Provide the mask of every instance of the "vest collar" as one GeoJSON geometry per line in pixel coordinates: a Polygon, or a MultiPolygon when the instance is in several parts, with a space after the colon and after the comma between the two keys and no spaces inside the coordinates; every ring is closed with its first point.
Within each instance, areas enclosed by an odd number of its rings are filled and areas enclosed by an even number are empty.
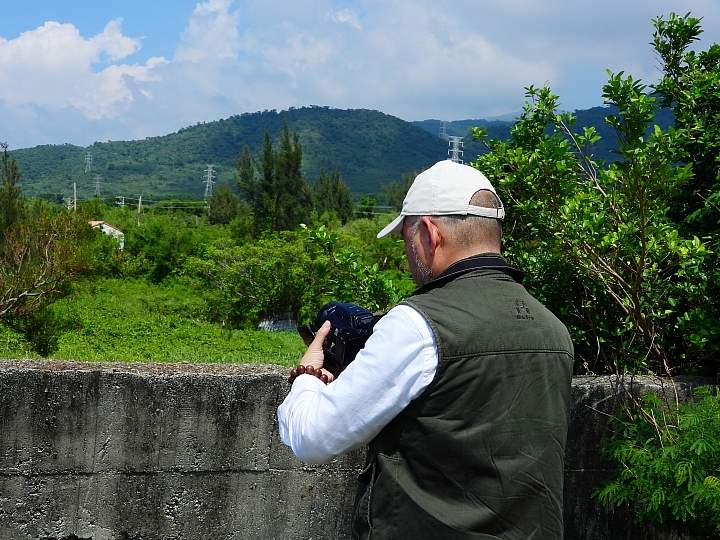
{"type": "Polygon", "coordinates": [[[503,271],[518,283],[522,283],[524,276],[524,272],[510,266],[502,255],[490,253],[476,255],[463,259],[452,264],[432,280],[415,291],[412,296],[424,293],[436,288],[442,286],[460,276],[474,270],[483,269],[490,269],[503,271]]]}

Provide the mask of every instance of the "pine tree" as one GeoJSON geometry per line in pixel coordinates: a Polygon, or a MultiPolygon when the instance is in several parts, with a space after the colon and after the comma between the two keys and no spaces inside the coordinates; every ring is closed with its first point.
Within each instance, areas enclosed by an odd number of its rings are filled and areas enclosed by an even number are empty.
{"type": "Polygon", "coordinates": [[[263,231],[291,230],[308,219],[312,204],[311,191],[302,174],[302,150],[297,132],[290,136],[287,121],[280,136],[279,149],[274,148],[269,134],[266,130],[263,148],[255,163],[246,145],[241,159],[236,161],[237,175],[235,181],[253,210],[255,234],[259,234],[263,231]],[[260,178],[255,180],[254,169],[259,172],[260,178]]]}
{"type": "Polygon", "coordinates": [[[276,157],[268,131],[266,131],[263,149],[259,156],[258,168],[261,176],[255,201],[253,208],[255,219],[256,233],[265,230],[276,230],[277,202],[278,196],[276,182],[276,157]]]}
{"type": "Polygon", "coordinates": [[[0,187],[0,244],[4,243],[6,230],[16,225],[22,216],[24,206],[21,194],[21,188],[17,185],[22,176],[19,171],[19,167],[14,157],[10,158],[8,152],[8,143],[0,143],[0,147],[2,150],[2,156],[0,164],[0,176],[2,180],[2,187],[0,187]]]}
{"type": "Polygon", "coordinates": [[[244,194],[244,198],[250,206],[253,206],[258,193],[258,184],[255,178],[255,168],[256,166],[247,144],[245,144],[243,150],[242,157],[235,160],[235,166],[237,171],[234,180],[239,190],[244,194]]]}
{"type": "Polygon", "coordinates": [[[353,216],[353,205],[349,188],[343,181],[337,168],[334,168],[329,176],[323,167],[315,182],[314,189],[314,206],[319,216],[327,212],[334,212],[344,225],[353,216]]]}
{"type": "Polygon", "coordinates": [[[303,178],[301,170],[302,164],[302,150],[297,132],[290,137],[287,121],[285,121],[280,141],[280,147],[276,154],[276,174],[278,195],[277,216],[274,230],[291,230],[308,219],[312,204],[312,199],[309,187],[303,178]]]}
{"type": "Polygon", "coordinates": [[[238,211],[238,199],[228,183],[222,183],[214,189],[207,201],[209,208],[209,221],[213,224],[226,224],[233,220],[237,215],[238,211]]]}

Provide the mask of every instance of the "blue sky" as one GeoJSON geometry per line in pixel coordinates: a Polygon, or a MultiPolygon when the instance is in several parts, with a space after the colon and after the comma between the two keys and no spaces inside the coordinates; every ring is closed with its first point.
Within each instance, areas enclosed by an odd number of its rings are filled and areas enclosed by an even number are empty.
{"type": "Polygon", "coordinates": [[[409,120],[487,118],[520,110],[525,86],[549,84],[568,110],[600,105],[605,69],[622,70],[651,84],[659,76],[651,47],[653,16],[690,12],[703,19],[702,49],[720,40],[720,1],[711,0],[394,0],[208,0],[202,2],[181,0],[25,0],[6,7],[0,20],[0,138],[13,148],[68,143],[86,146],[96,141],[136,139],[167,134],[187,125],[259,110],[317,105],[375,109],[409,120]]]}

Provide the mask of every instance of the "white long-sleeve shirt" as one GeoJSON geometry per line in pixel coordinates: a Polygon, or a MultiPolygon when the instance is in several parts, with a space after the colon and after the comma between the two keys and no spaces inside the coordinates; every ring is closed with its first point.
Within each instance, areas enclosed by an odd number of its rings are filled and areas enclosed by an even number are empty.
{"type": "Polygon", "coordinates": [[[347,451],[361,446],[369,442],[414,399],[420,395],[434,378],[438,362],[437,346],[432,331],[423,316],[413,308],[401,305],[393,308],[375,325],[373,333],[355,359],[335,381],[326,385],[314,376],[304,375],[297,377],[290,392],[277,411],[281,441],[290,447],[298,458],[309,463],[323,463],[347,451]]]}

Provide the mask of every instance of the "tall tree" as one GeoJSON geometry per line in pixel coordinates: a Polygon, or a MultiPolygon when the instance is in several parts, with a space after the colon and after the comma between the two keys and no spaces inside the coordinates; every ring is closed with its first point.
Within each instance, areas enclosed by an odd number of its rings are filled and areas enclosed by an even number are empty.
{"type": "Polygon", "coordinates": [[[2,182],[2,187],[0,187],[0,246],[5,240],[6,231],[10,228],[15,226],[21,217],[24,206],[21,195],[21,190],[18,184],[23,175],[19,172],[19,167],[14,157],[10,158],[8,152],[8,144],[3,142],[0,146],[2,150],[2,155],[0,163],[0,175],[2,182]]]}
{"type": "Polygon", "coordinates": [[[314,206],[318,214],[321,215],[326,212],[335,212],[343,224],[350,220],[353,214],[353,205],[350,190],[342,179],[339,170],[335,167],[329,175],[322,167],[320,173],[316,180],[313,191],[314,206]]]}
{"type": "Polygon", "coordinates": [[[269,133],[266,130],[263,149],[259,156],[258,167],[261,176],[258,188],[258,192],[253,207],[257,232],[264,230],[276,230],[277,201],[278,197],[276,181],[276,158],[275,153],[269,133]]]}
{"type": "Polygon", "coordinates": [[[238,215],[238,199],[228,183],[222,183],[215,188],[207,201],[209,208],[208,212],[210,224],[226,224],[233,220],[238,215]]]}
{"type": "Polygon", "coordinates": [[[312,205],[312,198],[310,188],[304,179],[301,171],[302,163],[302,149],[296,131],[291,138],[286,121],[276,150],[273,145],[269,134],[266,130],[263,147],[255,164],[246,145],[241,159],[236,161],[237,176],[236,182],[253,210],[255,229],[256,234],[265,231],[291,230],[308,218],[312,205]],[[253,163],[261,178],[256,180],[253,169],[253,163]]]}
{"type": "Polygon", "coordinates": [[[277,215],[274,230],[292,230],[308,218],[312,205],[312,199],[309,187],[303,178],[301,170],[302,164],[302,150],[299,140],[299,136],[295,130],[290,137],[287,121],[285,119],[280,141],[280,147],[276,154],[276,171],[278,198],[277,215]]]}
{"type": "Polygon", "coordinates": [[[255,174],[256,164],[246,143],[243,148],[241,159],[235,159],[235,165],[237,173],[234,178],[234,180],[238,188],[243,194],[245,199],[250,206],[253,206],[258,195],[258,183],[255,178],[255,174]]]}

